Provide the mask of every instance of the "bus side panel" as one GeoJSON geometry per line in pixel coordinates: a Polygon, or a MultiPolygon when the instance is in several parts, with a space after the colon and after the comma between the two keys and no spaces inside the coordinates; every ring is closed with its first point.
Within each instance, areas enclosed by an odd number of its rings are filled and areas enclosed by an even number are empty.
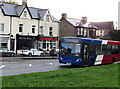
{"type": "Polygon", "coordinates": [[[113,62],[119,62],[118,61],[119,59],[119,55],[118,54],[114,54],[112,55],[104,55],[103,59],[101,64],[105,64],[112,63],[114,59],[116,61],[113,62]]]}
{"type": "Polygon", "coordinates": [[[70,63],[76,65],[83,65],[83,61],[82,61],[81,57],[75,56],[63,56],[61,55],[59,59],[59,63],[70,63]]]}

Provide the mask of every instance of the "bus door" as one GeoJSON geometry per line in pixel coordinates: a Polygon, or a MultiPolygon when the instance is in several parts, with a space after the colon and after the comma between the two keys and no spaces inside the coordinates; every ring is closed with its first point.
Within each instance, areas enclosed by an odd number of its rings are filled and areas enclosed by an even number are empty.
{"type": "Polygon", "coordinates": [[[83,63],[84,65],[88,65],[89,61],[89,54],[88,50],[89,48],[89,44],[84,44],[83,47],[83,63]]]}

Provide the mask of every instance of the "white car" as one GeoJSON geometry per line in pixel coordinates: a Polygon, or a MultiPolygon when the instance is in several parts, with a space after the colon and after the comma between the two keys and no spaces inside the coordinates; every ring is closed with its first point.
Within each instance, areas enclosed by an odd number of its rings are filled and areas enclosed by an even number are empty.
{"type": "Polygon", "coordinates": [[[21,55],[30,56],[34,56],[32,55],[37,56],[44,56],[44,53],[42,49],[36,49],[32,48],[29,50],[17,50],[17,55],[21,55]]]}
{"type": "Polygon", "coordinates": [[[0,48],[0,56],[11,56],[11,57],[15,56],[15,51],[11,51],[6,48],[0,48]]]}

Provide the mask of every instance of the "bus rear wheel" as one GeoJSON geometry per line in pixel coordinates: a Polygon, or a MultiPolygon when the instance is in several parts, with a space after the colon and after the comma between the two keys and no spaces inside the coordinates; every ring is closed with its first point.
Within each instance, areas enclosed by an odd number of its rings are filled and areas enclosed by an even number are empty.
{"type": "Polygon", "coordinates": [[[115,62],[115,58],[112,58],[112,64],[116,63],[115,62]]]}
{"type": "Polygon", "coordinates": [[[95,60],[91,59],[89,65],[89,66],[93,66],[94,65],[94,61],[95,60]]]}

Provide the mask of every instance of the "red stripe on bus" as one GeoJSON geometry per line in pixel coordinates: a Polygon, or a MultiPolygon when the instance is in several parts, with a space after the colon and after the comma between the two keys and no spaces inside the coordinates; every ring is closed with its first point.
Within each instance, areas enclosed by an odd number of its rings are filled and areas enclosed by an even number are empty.
{"type": "Polygon", "coordinates": [[[108,43],[106,44],[113,45],[120,45],[120,42],[114,41],[108,41],[108,43]]]}

